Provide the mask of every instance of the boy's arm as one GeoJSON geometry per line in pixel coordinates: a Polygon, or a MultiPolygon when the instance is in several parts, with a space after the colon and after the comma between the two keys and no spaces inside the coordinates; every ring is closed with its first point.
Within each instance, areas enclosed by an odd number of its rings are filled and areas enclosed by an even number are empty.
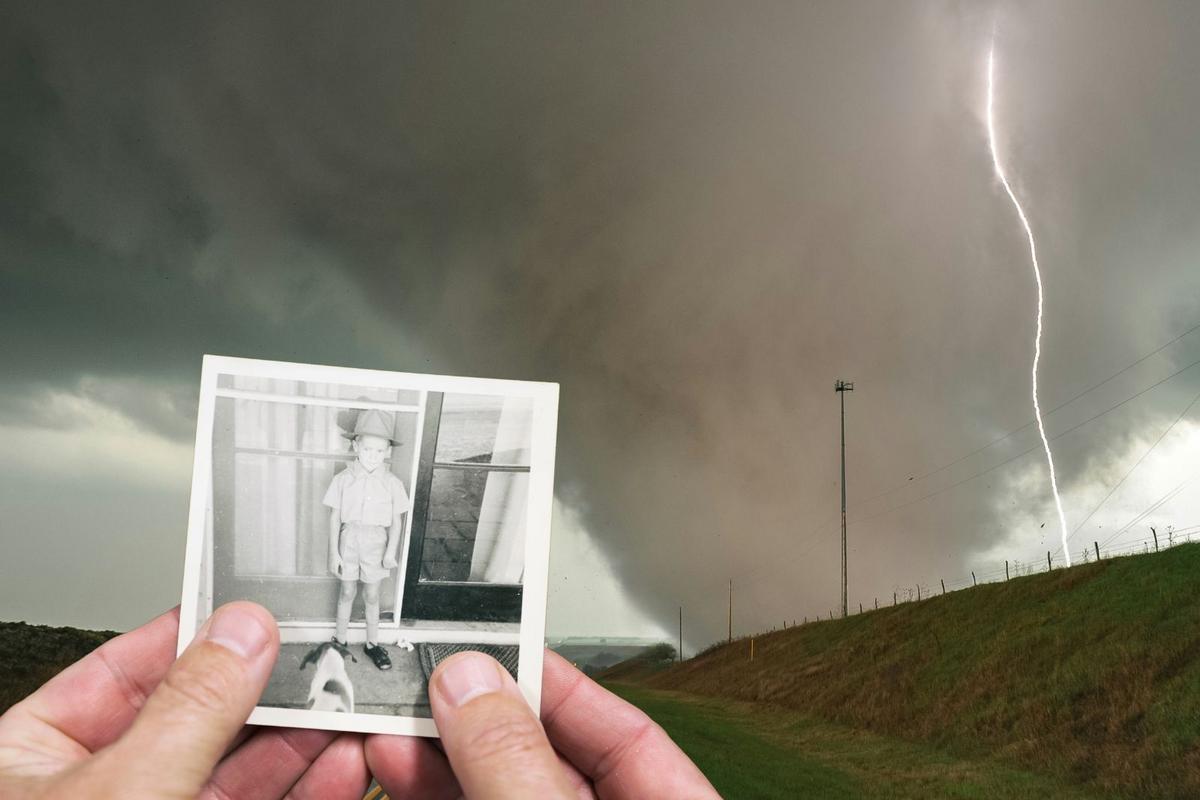
{"type": "Polygon", "coordinates": [[[403,530],[403,521],[405,512],[401,511],[394,515],[392,524],[387,530],[387,542],[385,550],[384,562],[384,566],[390,569],[396,567],[398,564],[397,558],[400,535],[403,530]]]}
{"type": "Polygon", "coordinates": [[[387,531],[388,535],[384,558],[384,566],[389,569],[397,567],[398,563],[397,557],[399,544],[404,527],[404,516],[410,506],[410,500],[401,481],[393,476],[390,486],[392,498],[393,517],[392,522],[387,531]]]}
{"type": "Polygon", "coordinates": [[[330,572],[336,575],[340,575],[342,565],[339,550],[340,529],[341,525],[340,513],[340,509],[335,507],[331,509],[330,515],[329,538],[329,550],[328,559],[330,572]]]}

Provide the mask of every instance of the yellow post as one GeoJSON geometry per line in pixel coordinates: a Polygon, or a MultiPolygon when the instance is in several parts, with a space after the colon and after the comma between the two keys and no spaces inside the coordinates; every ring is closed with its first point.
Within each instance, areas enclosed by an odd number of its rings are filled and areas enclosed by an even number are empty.
{"type": "Polygon", "coordinates": [[[754,657],[755,641],[753,637],[751,637],[750,642],[750,660],[753,661],[754,657]]]}

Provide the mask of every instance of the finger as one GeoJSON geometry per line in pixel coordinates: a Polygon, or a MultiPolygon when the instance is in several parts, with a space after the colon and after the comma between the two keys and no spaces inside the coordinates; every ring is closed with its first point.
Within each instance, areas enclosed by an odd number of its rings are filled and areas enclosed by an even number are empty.
{"type": "Polygon", "coordinates": [[[249,715],[267,682],[278,651],[279,638],[275,621],[265,609],[250,602],[237,602],[220,607],[198,632],[197,637],[168,671],[126,734],[86,766],[89,780],[118,791],[122,796],[193,797],[202,789],[222,755],[249,715]]]}
{"type": "Polygon", "coordinates": [[[261,730],[261,726],[251,726],[247,725],[242,727],[224,751],[223,758],[227,757],[238,748],[242,746],[249,738],[261,730]]]}
{"type": "Polygon", "coordinates": [[[80,757],[96,751],[116,740],[129,726],[149,695],[162,679],[174,660],[178,627],[178,607],[134,630],[110,640],[61,672],[23,701],[12,708],[0,728],[15,726],[29,730],[32,726],[43,730],[39,741],[51,743],[66,757],[80,757]]]}
{"type": "Polygon", "coordinates": [[[370,776],[364,756],[362,737],[356,734],[342,734],[326,747],[311,766],[288,792],[287,796],[296,800],[359,800],[363,798],[370,783],[370,776]]]}
{"type": "Polygon", "coordinates": [[[457,800],[463,793],[444,755],[435,745],[433,740],[410,736],[368,735],[365,742],[364,751],[369,770],[388,796],[408,800],[457,800]]]}
{"type": "Polygon", "coordinates": [[[261,730],[222,760],[199,797],[205,800],[227,800],[231,798],[255,797],[276,798],[282,797],[318,759],[338,734],[327,731],[296,729],[271,728],[261,730]]]}
{"type": "Polygon", "coordinates": [[[592,681],[555,653],[546,650],[543,671],[542,718],[547,734],[557,750],[593,781],[597,794],[605,798],[638,798],[646,796],[689,798],[719,798],[718,794],[701,772],[660,727],[643,712],[592,681]]]}
{"type": "Polygon", "coordinates": [[[476,800],[506,800],[520,798],[574,798],[578,796],[566,778],[536,716],[529,707],[512,677],[495,659],[480,653],[468,651],[453,655],[438,665],[430,679],[430,700],[434,718],[449,761],[466,797],[476,800]]]}
{"type": "Polygon", "coordinates": [[[597,796],[591,780],[581,772],[563,756],[556,752],[559,763],[569,783],[575,792],[574,796],[582,800],[595,800],[597,796]]]}

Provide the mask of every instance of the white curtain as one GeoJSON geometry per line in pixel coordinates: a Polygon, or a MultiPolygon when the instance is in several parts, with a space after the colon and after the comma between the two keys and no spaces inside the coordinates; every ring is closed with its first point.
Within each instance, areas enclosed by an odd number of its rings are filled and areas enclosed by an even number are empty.
{"type": "MultiPolygon", "coordinates": [[[[337,453],[346,451],[346,440],[340,436],[335,408],[239,398],[234,400],[235,448],[282,451],[280,455],[242,452],[235,454],[234,491],[235,571],[237,575],[292,576],[324,576],[326,572],[328,530],[321,504],[324,490],[333,476],[336,461],[328,459],[298,458],[287,453],[337,453]]],[[[297,381],[234,375],[232,388],[287,395],[298,395],[299,387],[297,381]]],[[[304,387],[307,396],[330,396],[329,385],[309,384],[304,387]]]]}
{"type": "MultiPolygon", "coordinates": [[[[521,583],[523,576],[527,502],[529,479],[528,472],[508,472],[494,471],[489,473],[480,509],[471,564],[470,580],[510,584],[521,583]]],[[[521,398],[505,398],[498,424],[495,443],[492,449],[498,463],[507,463],[508,458],[519,459],[519,463],[529,464],[528,453],[532,430],[529,400],[521,398]]]]}

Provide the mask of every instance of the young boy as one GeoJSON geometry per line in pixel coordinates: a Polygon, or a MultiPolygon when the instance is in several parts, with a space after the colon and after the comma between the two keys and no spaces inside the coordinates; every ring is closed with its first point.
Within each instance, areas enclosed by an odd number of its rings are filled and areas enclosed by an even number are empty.
{"type": "Polygon", "coordinates": [[[397,552],[403,527],[402,520],[409,507],[409,499],[402,482],[384,464],[392,445],[399,444],[393,439],[394,419],[389,412],[369,408],[359,413],[352,432],[341,434],[351,440],[357,459],[333,478],[322,503],[330,508],[329,569],[341,582],[337,610],[335,642],[344,645],[348,642],[349,617],[359,581],[363,584],[367,632],[364,652],[380,670],[390,669],[391,662],[386,650],[378,641],[380,583],[397,565],[397,552]]]}

